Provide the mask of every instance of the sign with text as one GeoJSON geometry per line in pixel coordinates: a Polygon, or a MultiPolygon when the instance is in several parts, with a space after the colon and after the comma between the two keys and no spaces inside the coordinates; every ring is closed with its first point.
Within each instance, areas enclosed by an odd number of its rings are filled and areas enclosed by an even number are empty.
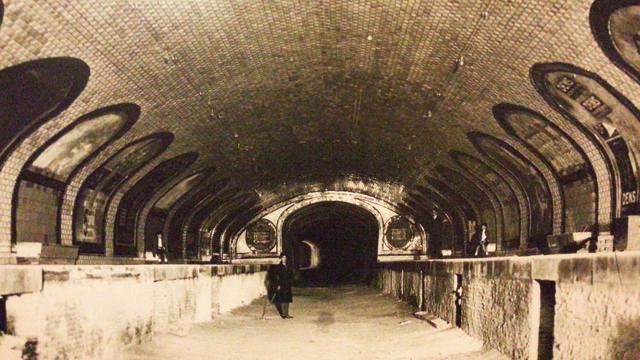
{"type": "Polygon", "coordinates": [[[247,245],[252,251],[259,252],[268,252],[274,248],[276,244],[276,235],[275,226],[269,221],[265,219],[262,219],[257,221],[248,227],[246,233],[246,241],[247,245]]]}

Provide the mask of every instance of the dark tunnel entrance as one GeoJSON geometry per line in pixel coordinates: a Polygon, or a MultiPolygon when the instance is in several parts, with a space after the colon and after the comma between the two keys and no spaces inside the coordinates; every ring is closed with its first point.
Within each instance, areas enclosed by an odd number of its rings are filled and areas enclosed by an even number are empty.
{"type": "Polygon", "coordinates": [[[375,216],[368,211],[358,206],[342,202],[323,202],[305,207],[295,212],[288,217],[283,226],[283,237],[284,253],[291,259],[297,282],[301,285],[312,286],[322,286],[355,283],[366,283],[370,278],[377,259],[377,251],[379,228],[375,216]]]}

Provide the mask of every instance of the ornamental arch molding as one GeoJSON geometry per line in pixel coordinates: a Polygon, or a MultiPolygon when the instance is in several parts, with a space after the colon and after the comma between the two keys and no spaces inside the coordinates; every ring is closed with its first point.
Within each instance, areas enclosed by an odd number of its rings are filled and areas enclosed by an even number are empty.
{"type": "MultiPolygon", "coordinates": [[[[269,256],[276,257],[283,248],[283,231],[285,223],[292,214],[308,206],[320,203],[333,202],[341,202],[357,206],[370,213],[376,220],[378,227],[378,261],[392,260],[413,259],[417,256],[424,256],[425,243],[426,238],[424,229],[411,217],[398,210],[396,206],[371,196],[359,193],[340,191],[321,191],[304,194],[294,197],[273,206],[261,212],[250,223],[263,218],[272,221],[276,227],[276,237],[277,245],[269,256]],[[390,249],[384,240],[385,228],[389,220],[397,216],[401,216],[407,219],[415,228],[415,234],[408,249],[390,249]]],[[[235,261],[242,262],[247,256],[240,250],[246,231],[246,226],[232,239],[230,250],[235,261]]]]}

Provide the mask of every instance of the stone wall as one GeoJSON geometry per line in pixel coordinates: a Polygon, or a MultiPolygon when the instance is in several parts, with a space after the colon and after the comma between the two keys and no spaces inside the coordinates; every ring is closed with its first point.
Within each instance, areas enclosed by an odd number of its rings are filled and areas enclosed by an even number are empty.
{"type": "Polygon", "coordinates": [[[265,293],[264,281],[267,267],[258,265],[232,266],[182,265],[148,266],[37,266],[0,268],[0,279],[15,279],[12,284],[0,282],[0,295],[5,294],[6,304],[8,336],[0,337],[0,353],[13,350],[18,359],[25,348],[24,344],[29,341],[34,344],[40,359],[66,358],[95,359],[117,359],[124,346],[150,340],[155,334],[164,333],[185,334],[192,323],[210,320],[217,315],[249,303],[265,293]]]}
{"type": "MultiPolygon", "coordinates": [[[[555,304],[553,308],[553,359],[621,359],[620,353],[614,354],[622,345],[636,343],[635,350],[631,344],[627,351],[639,351],[637,339],[640,328],[640,252],[599,254],[535,256],[523,258],[503,258],[443,260],[387,265],[379,272],[378,285],[386,292],[406,301],[416,297],[421,298],[422,309],[452,324],[456,318],[455,289],[459,281],[462,297],[460,305],[461,328],[470,335],[482,340],[487,348],[496,349],[514,359],[537,359],[540,319],[550,314],[541,314],[540,280],[555,286],[555,304]],[[423,284],[417,295],[415,287],[407,286],[407,279],[421,277],[423,284]]],[[[635,352],[628,358],[640,358],[640,353],[635,352]]]]}

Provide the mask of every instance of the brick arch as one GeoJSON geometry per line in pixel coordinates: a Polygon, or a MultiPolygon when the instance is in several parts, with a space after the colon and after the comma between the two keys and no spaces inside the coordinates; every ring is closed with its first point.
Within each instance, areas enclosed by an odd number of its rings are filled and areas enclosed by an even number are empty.
{"type": "Polygon", "coordinates": [[[55,205],[56,209],[56,243],[60,243],[62,228],[61,220],[65,189],[76,174],[111,143],[126,133],[140,117],[140,108],[136,104],[128,103],[122,103],[101,108],[83,115],[51,137],[31,155],[22,168],[14,187],[12,207],[12,235],[15,242],[18,235],[18,221],[20,193],[23,181],[31,181],[50,189],[55,189],[58,193],[55,205]],[[112,116],[119,119],[114,128],[110,129],[104,138],[98,137],[96,143],[88,142],[89,146],[88,151],[76,158],[71,158],[71,169],[64,170],[49,167],[54,163],[46,163],[46,156],[54,156],[53,160],[60,164],[66,159],[61,157],[63,153],[68,154],[82,144],[73,142],[73,135],[77,139],[81,137],[98,136],[108,129],[103,129],[94,133],[79,134],[73,133],[85,125],[98,121],[102,117],[112,116]],[[71,144],[72,148],[65,148],[65,141],[71,144]]]}
{"type": "Polygon", "coordinates": [[[203,200],[207,198],[210,193],[215,193],[228,184],[225,179],[217,179],[214,173],[214,168],[208,168],[200,171],[209,173],[209,179],[204,179],[189,190],[172,205],[167,213],[163,229],[163,236],[166,241],[180,244],[179,250],[180,258],[186,258],[187,252],[187,244],[182,234],[182,227],[189,214],[189,209],[198,205],[203,200]]]}
{"type": "MultiPolygon", "coordinates": [[[[464,248],[468,237],[466,225],[468,218],[466,212],[461,208],[459,204],[431,187],[417,186],[415,192],[409,193],[417,202],[424,203],[431,200],[443,213],[444,217],[449,217],[451,225],[451,246],[452,254],[460,255],[464,254],[464,248]]],[[[417,222],[425,221],[424,225],[428,225],[428,218],[431,214],[427,212],[424,215],[416,219],[417,222]]],[[[429,233],[428,227],[426,232],[429,233]]]]}
{"type": "Polygon", "coordinates": [[[564,203],[564,195],[559,182],[557,175],[546,159],[542,158],[539,153],[531,151],[527,144],[519,139],[511,136],[508,136],[502,139],[502,140],[521,154],[536,167],[544,179],[550,191],[554,211],[553,212],[553,234],[561,234],[563,230],[564,215],[563,211],[564,203]]]}
{"type": "Polygon", "coordinates": [[[257,202],[256,201],[256,205],[253,206],[240,212],[235,216],[229,222],[222,230],[220,237],[222,242],[226,246],[223,246],[223,252],[229,253],[233,239],[244,227],[248,225],[251,220],[261,212],[264,210],[264,207],[257,202]]]}
{"type": "MultiPolygon", "coordinates": [[[[385,221],[396,215],[400,214],[398,207],[378,198],[366,194],[347,191],[340,191],[329,190],[323,191],[311,192],[293,197],[278,203],[261,212],[247,223],[249,224],[261,217],[275,216],[274,222],[277,229],[277,249],[282,249],[282,226],[287,217],[297,210],[310,205],[322,202],[345,202],[353,205],[362,207],[367,211],[372,213],[377,220],[380,229],[378,241],[379,251],[379,256],[383,246],[384,238],[385,221]]],[[[232,254],[236,253],[237,242],[246,227],[241,229],[233,239],[230,247],[232,254]]],[[[424,232],[421,226],[416,226],[417,233],[414,242],[424,242],[425,236],[424,232]]],[[[395,252],[391,251],[390,255],[400,255],[404,254],[404,250],[395,252]]],[[[411,222],[415,225],[412,218],[411,222]]]]}
{"type": "Polygon", "coordinates": [[[494,116],[498,123],[512,136],[524,143],[530,151],[542,159],[554,170],[554,174],[561,186],[565,201],[563,208],[565,222],[564,231],[568,232],[581,231],[583,226],[591,226],[597,221],[598,201],[599,196],[597,178],[595,173],[584,150],[566,133],[559,127],[542,115],[527,108],[513,104],[501,103],[493,107],[494,116]],[[575,216],[582,218],[581,223],[574,226],[575,222],[580,219],[575,216]],[[577,210],[580,214],[573,213],[577,210]],[[589,210],[584,206],[590,206],[589,210]]]}
{"type": "Polygon", "coordinates": [[[72,236],[70,240],[67,232],[61,231],[61,244],[79,244],[81,253],[104,253],[106,221],[106,212],[113,197],[124,184],[128,178],[132,176],[155,158],[161,155],[172,142],[174,137],[172,133],[162,132],[142,137],[129,143],[112,155],[98,167],[86,176],[77,175],[66,188],[63,197],[60,221],[63,227],[65,223],[70,222],[72,226],[72,236]],[[82,200],[92,196],[87,193],[89,190],[95,193],[94,198],[98,193],[102,194],[104,203],[100,210],[92,205],[91,210],[100,212],[103,217],[100,225],[103,229],[101,233],[97,234],[96,242],[102,246],[87,247],[85,242],[85,251],[83,251],[83,242],[78,240],[76,227],[81,225],[77,220],[78,212],[82,206],[82,200]],[[73,182],[82,184],[77,191],[70,191],[73,182]],[[142,157],[132,158],[137,162],[131,163],[129,156],[133,154],[137,154],[142,157]],[[71,201],[68,197],[76,199],[71,201]]]}
{"type": "Polygon", "coordinates": [[[532,66],[530,70],[530,78],[534,87],[548,105],[562,115],[554,125],[568,135],[586,156],[590,165],[594,172],[597,184],[597,197],[596,201],[597,207],[596,220],[593,231],[608,231],[615,212],[613,208],[615,201],[615,180],[610,163],[602,152],[602,148],[594,139],[590,134],[576,124],[555,102],[550,99],[544,88],[544,74],[549,71],[555,69],[558,63],[537,63],[532,66]]]}
{"type": "MultiPolygon", "coordinates": [[[[208,219],[210,224],[215,222],[212,231],[212,241],[220,244],[220,254],[230,254],[232,250],[232,240],[225,237],[225,232],[230,224],[238,217],[258,206],[259,200],[252,196],[244,196],[240,202],[230,203],[224,210],[219,212],[217,216],[213,216],[208,219]]],[[[248,225],[251,219],[248,219],[244,225],[248,225]]],[[[259,211],[254,216],[258,215],[259,211]]]]}
{"type": "Polygon", "coordinates": [[[553,208],[552,195],[549,187],[541,173],[530,161],[507,143],[495,137],[479,132],[472,132],[468,134],[470,140],[478,150],[494,163],[494,168],[500,168],[511,176],[517,183],[523,194],[528,205],[529,225],[529,232],[528,247],[544,248],[546,236],[551,234],[553,230],[553,212],[559,210],[553,208]]]}
{"type": "Polygon", "coordinates": [[[626,14],[626,9],[640,6],[636,0],[618,0],[614,1],[604,0],[597,0],[593,2],[589,11],[589,21],[592,34],[601,49],[610,60],[636,81],[640,83],[640,59],[636,54],[630,53],[633,51],[637,52],[636,44],[627,44],[624,38],[631,34],[637,33],[638,28],[628,21],[628,14],[626,14]],[[625,22],[626,27],[622,27],[622,22],[625,22]]]}
{"type": "MultiPolygon", "coordinates": [[[[150,211],[160,211],[164,216],[163,223],[161,229],[159,229],[162,233],[168,253],[182,258],[183,250],[180,237],[177,242],[169,238],[169,224],[168,220],[175,215],[176,205],[181,206],[182,202],[188,200],[188,193],[203,184],[206,180],[216,169],[212,167],[206,168],[199,168],[179,177],[171,186],[166,187],[159,192],[159,196],[153,201],[149,203],[149,207],[150,211]]],[[[136,241],[143,241],[152,240],[147,238],[148,222],[143,221],[141,231],[137,235],[136,241]]]]}
{"type": "Polygon", "coordinates": [[[640,153],[640,111],[622,94],[597,74],[567,63],[545,63],[537,65],[534,80],[540,93],[548,103],[576,126],[582,130],[596,147],[605,161],[613,184],[611,192],[612,202],[612,216],[619,217],[623,215],[640,213],[640,202],[638,195],[640,180],[640,171],[637,158],[640,153]]]}
{"type": "Polygon", "coordinates": [[[441,194],[446,198],[451,199],[452,202],[458,205],[465,214],[466,217],[475,221],[481,220],[481,211],[478,205],[467,197],[462,193],[456,191],[451,187],[442,181],[433,177],[427,176],[425,180],[428,187],[441,194]]]}
{"type": "MultiPolygon", "coordinates": [[[[196,242],[200,244],[201,255],[204,242],[202,236],[202,228],[201,226],[208,211],[213,211],[220,203],[223,198],[229,194],[239,193],[240,189],[225,187],[219,191],[209,194],[189,210],[184,223],[182,235],[184,243],[187,243],[190,236],[194,237],[196,242]]],[[[206,241],[208,243],[205,255],[211,255],[211,249],[210,238],[206,241]]]]}
{"type": "Polygon", "coordinates": [[[483,184],[495,194],[497,201],[501,202],[503,214],[505,234],[505,238],[502,244],[504,249],[505,242],[518,242],[517,246],[512,246],[512,250],[519,248],[524,249],[529,235],[528,230],[528,209],[524,195],[518,187],[517,183],[509,174],[502,172],[498,169],[489,165],[484,161],[476,157],[462,152],[452,151],[450,154],[454,161],[472,177],[483,184]],[[516,226],[511,227],[514,215],[518,217],[516,226]],[[514,231],[513,235],[508,233],[514,231]]]}
{"type": "Polygon", "coordinates": [[[225,246],[220,240],[218,236],[222,219],[228,214],[243,206],[249,202],[253,201],[253,197],[250,195],[239,190],[237,193],[229,193],[228,196],[221,197],[220,201],[211,208],[203,210],[206,214],[199,227],[209,232],[209,239],[213,250],[218,252],[221,256],[224,252],[225,246]]]}
{"type": "Polygon", "coordinates": [[[0,213],[0,253],[9,253],[13,242],[16,238],[13,229],[15,203],[14,192],[21,170],[34,152],[50,138],[49,132],[53,131],[57,132],[70,122],[56,118],[71,106],[87,86],[90,73],[90,67],[80,59],[68,57],[54,57],[30,61],[11,66],[0,71],[0,126],[3,130],[0,136],[0,188],[6,189],[0,192],[0,202],[5,210],[0,213]]]}
{"type": "MultiPolygon", "coordinates": [[[[9,155],[39,127],[62,113],[74,102],[86,87],[90,76],[90,68],[85,62],[77,58],[65,57],[54,57],[30,61],[11,66],[0,71],[0,126],[2,130],[0,137],[0,165],[3,165],[9,155]]],[[[2,8],[0,3],[0,21],[2,13],[2,8]]],[[[41,141],[45,142],[50,137],[45,137],[41,141]]]]}
{"type": "Polygon", "coordinates": [[[167,214],[164,224],[163,231],[163,235],[167,242],[180,243],[179,254],[181,258],[185,258],[190,254],[187,254],[187,243],[183,228],[191,213],[190,209],[196,208],[210,199],[210,196],[215,196],[221,190],[228,185],[228,180],[224,179],[219,179],[214,175],[193,188],[174,203],[167,214]]]}
{"type": "Polygon", "coordinates": [[[408,193],[403,200],[409,208],[414,209],[416,222],[421,222],[426,220],[432,214],[430,213],[431,207],[426,206],[429,202],[433,203],[435,207],[443,211],[456,216],[461,220],[466,219],[467,215],[460,205],[452,199],[445,196],[437,190],[427,186],[416,185],[413,190],[408,193]]]}
{"type": "Polygon", "coordinates": [[[503,230],[504,226],[504,219],[502,209],[502,205],[497,199],[494,193],[482,183],[474,182],[468,174],[450,168],[442,165],[437,165],[435,169],[439,175],[442,181],[446,181],[454,189],[460,193],[472,203],[475,203],[481,215],[478,219],[479,222],[486,222],[488,226],[491,238],[496,242],[498,249],[501,249],[504,234],[503,230]]]}
{"type": "Polygon", "coordinates": [[[157,164],[136,181],[124,186],[114,198],[108,210],[106,234],[106,256],[114,256],[115,244],[121,244],[134,247],[140,256],[145,248],[143,240],[145,236],[137,236],[145,230],[142,224],[146,223],[146,218],[150,209],[149,202],[158,199],[168,185],[195,162],[198,157],[198,153],[187,153],[164,160],[157,164]],[[130,229],[124,228],[120,230],[117,222],[122,219],[130,219],[132,223],[126,222],[126,226],[130,226],[130,229]],[[130,239],[121,238],[126,231],[130,239]],[[131,216],[126,216],[131,212],[131,216]]]}
{"type": "Polygon", "coordinates": [[[291,215],[292,215],[308,206],[311,206],[315,204],[327,202],[341,202],[353,205],[362,209],[375,218],[378,226],[378,244],[381,244],[383,240],[385,228],[385,220],[379,209],[372,205],[369,201],[375,201],[373,198],[369,199],[363,199],[353,198],[337,194],[312,194],[312,196],[307,196],[307,198],[296,201],[291,205],[287,207],[285,211],[278,217],[276,224],[278,247],[278,249],[283,249],[283,237],[284,225],[291,215]]]}
{"type": "Polygon", "coordinates": [[[207,242],[210,254],[216,251],[220,252],[220,248],[213,249],[212,236],[212,229],[207,226],[206,224],[210,216],[220,209],[228,202],[237,200],[239,197],[244,196],[239,188],[231,187],[210,196],[200,205],[195,207],[191,212],[187,220],[186,227],[187,227],[186,231],[197,232],[195,235],[200,243],[207,242]]]}

